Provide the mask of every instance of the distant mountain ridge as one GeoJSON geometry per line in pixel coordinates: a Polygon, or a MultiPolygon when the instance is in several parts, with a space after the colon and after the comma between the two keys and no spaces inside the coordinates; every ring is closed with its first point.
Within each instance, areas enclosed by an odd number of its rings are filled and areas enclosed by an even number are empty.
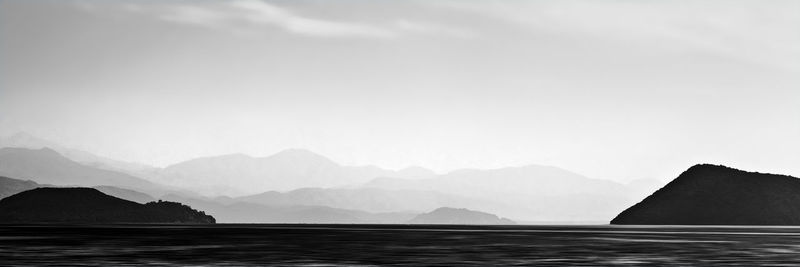
{"type": "Polygon", "coordinates": [[[199,158],[172,165],[162,169],[154,169],[140,176],[99,168],[73,161],[51,149],[2,148],[0,152],[0,175],[58,186],[83,186],[101,188],[106,193],[132,200],[142,202],[171,193],[195,199],[213,200],[223,204],[246,202],[269,206],[327,206],[335,209],[356,210],[373,213],[396,212],[418,213],[444,206],[453,206],[502,214],[521,221],[606,221],[634,203],[661,183],[651,181],[623,184],[607,180],[593,179],[556,167],[536,165],[483,170],[463,169],[440,175],[421,167],[411,167],[397,171],[383,169],[373,166],[345,166],[310,151],[301,149],[290,149],[265,157],[254,157],[238,154],[199,158]],[[125,190],[132,190],[145,194],[126,194],[125,190]],[[113,190],[101,186],[110,186],[124,190],[113,190]]]}
{"type": "Polygon", "coordinates": [[[415,180],[395,178],[377,178],[362,186],[368,188],[445,192],[455,195],[491,200],[504,205],[504,209],[490,209],[485,211],[504,214],[515,219],[529,221],[605,221],[617,214],[626,207],[633,204],[635,192],[623,184],[605,180],[593,179],[552,166],[528,165],[529,166],[482,170],[470,169],[458,170],[432,178],[415,180]]]}
{"type": "Polygon", "coordinates": [[[800,225],[800,179],[791,176],[749,172],[718,165],[700,164],[691,167],[665,186],[638,203],[625,210],[612,220],[610,224],[669,225],[800,225]]]}
{"type": "Polygon", "coordinates": [[[0,200],[0,222],[9,223],[25,223],[29,222],[50,223],[215,223],[215,219],[211,216],[176,202],[152,202],[145,204],[140,204],[106,195],[95,189],[89,188],[38,188],[19,193],[0,200]]]}
{"type": "Polygon", "coordinates": [[[403,223],[414,217],[417,213],[399,212],[388,212],[378,213],[313,205],[268,205],[230,200],[228,204],[213,200],[189,198],[173,195],[165,195],[163,199],[185,203],[203,210],[214,216],[219,222],[232,223],[345,223],[349,224],[358,223],[382,224],[387,223],[403,223]]]}
{"type": "Polygon", "coordinates": [[[73,161],[86,165],[103,169],[126,172],[130,174],[134,173],[151,172],[157,168],[145,164],[122,161],[100,156],[81,150],[68,148],[55,143],[32,135],[24,132],[20,132],[10,136],[0,138],[0,148],[7,147],[24,148],[36,150],[38,149],[47,148],[54,150],[65,157],[73,161]]]}
{"type": "Polygon", "coordinates": [[[361,210],[371,212],[422,212],[445,206],[457,206],[478,209],[503,209],[505,205],[486,199],[479,199],[432,191],[397,190],[363,187],[355,188],[303,188],[285,192],[271,191],[259,194],[235,198],[238,201],[270,205],[291,205],[326,206],[345,209],[361,210]]]}
{"type": "Polygon", "coordinates": [[[164,190],[161,186],[146,180],[123,173],[87,166],[73,161],[63,156],[56,151],[48,148],[44,148],[36,150],[23,148],[0,148],[0,175],[22,179],[28,179],[40,183],[67,186],[94,186],[107,185],[139,190],[152,191],[164,190]]]}
{"type": "Polygon", "coordinates": [[[159,173],[159,180],[172,185],[187,184],[197,191],[211,195],[221,195],[237,196],[260,193],[268,191],[285,191],[308,187],[338,187],[363,183],[377,177],[387,176],[391,177],[410,174],[425,175],[427,171],[418,169],[411,169],[399,172],[382,169],[372,166],[342,166],[321,155],[302,149],[289,149],[267,157],[253,157],[242,154],[235,154],[195,159],[168,166],[159,173]]]}
{"type": "Polygon", "coordinates": [[[484,194],[489,195],[494,192],[500,192],[514,194],[528,194],[535,193],[542,196],[569,193],[573,194],[590,192],[596,194],[616,195],[625,190],[624,185],[606,180],[592,179],[557,167],[538,165],[528,165],[524,166],[482,170],[474,169],[463,169],[450,172],[439,176],[434,179],[422,179],[414,180],[398,178],[382,177],[374,179],[364,185],[364,187],[424,190],[431,190],[440,191],[446,188],[449,192],[465,195],[477,195],[484,194]]]}

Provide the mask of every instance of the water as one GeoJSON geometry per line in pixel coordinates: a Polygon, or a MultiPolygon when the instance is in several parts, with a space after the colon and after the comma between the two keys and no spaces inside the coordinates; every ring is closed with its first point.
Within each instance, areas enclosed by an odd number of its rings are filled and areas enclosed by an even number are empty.
{"type": "Polygon", "coordinates": [[[145,225],[8,225],[0,226],[0,266],[26,265],[139,266],[271,266],[456,266],[460,265],[545,266],[591,266],[690,265],[793,266],[800,265],[800,228],[790,227],[629,227],[607,226],[424,226],[402,225],[270,225],[223,224],[207,226],[145,225]]]}

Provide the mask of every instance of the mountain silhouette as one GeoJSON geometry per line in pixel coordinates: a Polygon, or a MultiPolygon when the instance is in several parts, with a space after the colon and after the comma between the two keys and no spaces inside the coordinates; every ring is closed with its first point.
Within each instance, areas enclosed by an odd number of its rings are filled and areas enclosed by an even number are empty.
{"type": "Polygon", "coordinates": [[[428,213],[420,214],[407,223],[414,224],[451,224],[480,225],[516,224],[514,222],[508,219],[499,217],[493,214],[461,208],[442,207],[428,213]]]}
{"type": "Polygon", "coordinates": [[[163,187],[143,179],[123,173],[87,166],[73,161],[63,156],[53,149],[45,148],[40,149],[12,148],[1,148],[0,153],[0,175],[22,179],[29,179],[38,183],[50,184],[58,186],[84,186],[89,187],[106,185],[146,191],[161,191],[163,187]]]}
{"type": "Polygon", "coordinates": [[[215,219],[211,216],[176,202],[168,202],[160,201],[141,204],[106,195],[94,188],[37,188],[10,196],[0,200],[0,222],[7,223],[38,222],[51,223],[215,223],[215,219]]]}
{"type": "Polygon", "coordinates": [[[625,210],[612,220],[610,224],[657,225],[800,225],[800,180],[790,176],[743,171],[719,165],[702,164],[691,167],[675,179],[640,202],[625,210]]]}

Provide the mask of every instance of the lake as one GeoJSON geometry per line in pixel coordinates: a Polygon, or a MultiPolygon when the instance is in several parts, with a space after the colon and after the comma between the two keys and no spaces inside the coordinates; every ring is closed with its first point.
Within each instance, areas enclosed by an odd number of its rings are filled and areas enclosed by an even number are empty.
{"type": "Polygon", "coordinates": [[[796,266],[800,264],[800,227],[655,227],[631,226],[472,226],[385,225],[230,224],[211,225],[0,225],[0,266],[26,265],[139,266],[271,266],[448,266],[489,265],[518,266],[592,266],[687,265],[796,266]]]}

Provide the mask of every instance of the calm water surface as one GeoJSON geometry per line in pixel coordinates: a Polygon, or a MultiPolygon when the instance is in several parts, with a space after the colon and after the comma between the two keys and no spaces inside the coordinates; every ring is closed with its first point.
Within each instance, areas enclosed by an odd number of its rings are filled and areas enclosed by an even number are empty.
{"type": "Polygon", "coordinates": [[[421,226],[399,225],[272,225],[223,224],[207,226],[142,225],[0,225],[0,266],[78,265],[83,266],[321,266],[457,266],[463,265],[488,266],[596,266],[687,265],[700,266],[739,265],[800,266],[800,228],[790,227],[629,227],[607,226],[421,226]]]}

